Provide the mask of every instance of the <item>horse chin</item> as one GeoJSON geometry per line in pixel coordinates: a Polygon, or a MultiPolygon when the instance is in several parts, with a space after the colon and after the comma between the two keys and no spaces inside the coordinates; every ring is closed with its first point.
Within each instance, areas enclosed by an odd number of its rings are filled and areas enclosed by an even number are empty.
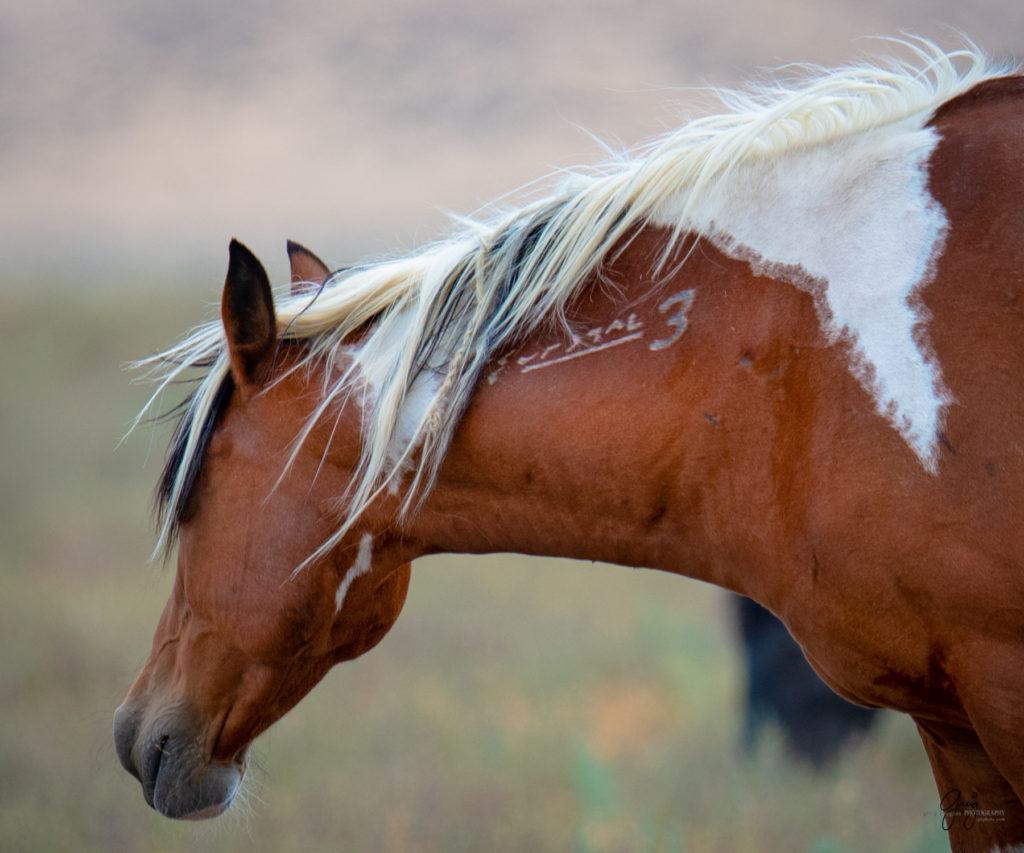
{"type": "Polygon", "coordinates": [[[227,765],[214,765],[197,773],[186,773],[174,777],[170,767],[167,774],[162,774],[154,791],[150,805],[164,817],[194,821],[215,818],[222,814],[231,806],[244,778],[245,766],[232,763],[227,765]]]}
{"type": "Polygon", "coordinates": [[[232,793],[231,798],[226,802],[213,805],[199,811],[179,816],[181,820],[198,821],[215,818],[224,813],[230,806],[233,801],[234,794],[232,793]]]}

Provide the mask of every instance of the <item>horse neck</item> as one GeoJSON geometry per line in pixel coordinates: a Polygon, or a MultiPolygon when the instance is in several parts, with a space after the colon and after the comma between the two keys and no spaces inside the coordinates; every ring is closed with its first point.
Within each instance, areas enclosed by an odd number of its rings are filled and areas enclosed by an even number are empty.
{"type": "Polygon", "coordinates": [[[788,285],[774,289],[753,278],[748,265],[731,260],[701,240],[676,272],[657,281],[651,275],[667,235],[653,228],[643,230],[573,305],[569,317],[575,335],[557,329],[537,333],[511,351],[497,355],[486,368],[431,494],[409,530],[424,552],[514,552],[595,560],[664,569],[747,591],[747,569],[754,559],[764,562],[765,536],[784,538],[771,522],[779,516],[777,485],[765,441],[751,434],[774,420],[778,382],[762,382],[756,395],[749,380],[757,358],[763,371],[779,370],[791,384],[801,382],[790,356],[805,340],[818,334],[811,297],[788,285]],[[747,334],[723,335],[720,330],[742,326],[747,334]]]}

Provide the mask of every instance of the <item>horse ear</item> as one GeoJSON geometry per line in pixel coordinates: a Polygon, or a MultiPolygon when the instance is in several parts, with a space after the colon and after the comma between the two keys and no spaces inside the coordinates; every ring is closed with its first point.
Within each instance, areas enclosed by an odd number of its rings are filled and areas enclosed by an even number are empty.
{"type": "Polygon", "coordinates": [[[292,295],[297,296],[311,291],[323,285],[330,276],[330,271],[321,259],[301,244],[288,240],[287,247],[291,268],[292,295]]]}
{"type": "Polygon", "coordinates": [[[249,249],[236,240],[232,240],[229,249],[229,265],[222,298],[221,312],[227,340],[232,372],[237,388],[260,388],[269,377],[269,370],[276,347],[277,338],[273,299],[268,277],[261,263],[249,249]]]}

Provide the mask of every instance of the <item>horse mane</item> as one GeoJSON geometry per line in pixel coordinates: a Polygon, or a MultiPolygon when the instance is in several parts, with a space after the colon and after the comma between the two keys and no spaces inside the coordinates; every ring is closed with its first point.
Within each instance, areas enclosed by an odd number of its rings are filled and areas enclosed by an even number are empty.
{"type": "MultiPolygon", "coordinates": [[[[972,43],[948,53],[926,39],[899,42],[914,58],[853,65],[835,71],[798,65],[804,79],[791,85],[775,81],[738,91],[713,90],[726,112],[698,118],[627,156],[616,157],[602,167],[565,172],[548,192],[520,207],[476,220],[462,220],[454,235],[408,256],[352,267],[335,273],[318,293],[278,297],[276,311],[280,339],[304,343],[304,359],[295,369],[325,367],[321,404],[296,441],[296,451],[317,421],[354,392],[363,409],[362,463],[341,505],[338,531],[316,554],[337,545],[372,500],[412,471],[402,507],[408,514],[428,492],[483,368],[494,353],[510,347],[546,323],[565,323],[566,308],[585,282],[648,221],[664,210],[673,210],[672,234],[661,257],[662,272],[690,229],[690,211],[704,192],[740,166],[917,116],[923,125],[938,106],[986,79],[1011,73],[1016,69],[992,62],[972,43]],[[412,424],[405,404],[412,394],[431,395],[412,424]]],[[[223,326],[217,319],[199,327],[180,343],[138,364],[158,386],[133,428],[170,384],[199,369],[198,386],[185,401],[157,493],[158,549],[174,544],[206,446],[231,387],[223,326]]]]}

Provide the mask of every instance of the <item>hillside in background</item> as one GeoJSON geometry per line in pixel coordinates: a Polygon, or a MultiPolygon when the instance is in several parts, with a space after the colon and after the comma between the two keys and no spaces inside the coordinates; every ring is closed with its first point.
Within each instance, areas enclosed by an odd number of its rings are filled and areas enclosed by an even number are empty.
{"type": "Polygon", "coordinates": [[[1020,50],[1024,5],[1008,0],[901,0],[734,2],[639,0],[630,3],[530,0],[477,3],[470,0],[272,3],[135,2],[43,0],[30,3],[0,3],[0,182],[0,251],[8,278],[43,274],[120,284],[139,271],[156,278],[217,278],[229,237],[244,238],[283,275],[283,239],[304,241],[337,264],[435,237],[447,211],[466,213],[558,167],[605,158],[589,133],[614,146],[634,146],[708,104],[692,87],[735,85],[784,64],[803,61],[832,65],[893,49],[868,37],[917,33],[953,46],[958,28],[995,54],[1020,50]]]}

